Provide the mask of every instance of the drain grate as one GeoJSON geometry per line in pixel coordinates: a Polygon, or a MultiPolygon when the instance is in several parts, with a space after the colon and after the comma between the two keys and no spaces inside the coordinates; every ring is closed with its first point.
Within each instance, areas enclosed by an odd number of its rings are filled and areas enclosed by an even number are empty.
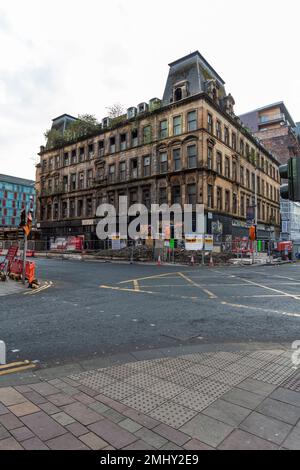
{"type": "Polygon", "coordinates": [[[196,416],[197,412],[183,406],[179,404],[172,402],[168,402],[163,404],[156,409],[150,412],[149,416],[170,426],[177,429],[190,420],[195,416],[196,416]]]}

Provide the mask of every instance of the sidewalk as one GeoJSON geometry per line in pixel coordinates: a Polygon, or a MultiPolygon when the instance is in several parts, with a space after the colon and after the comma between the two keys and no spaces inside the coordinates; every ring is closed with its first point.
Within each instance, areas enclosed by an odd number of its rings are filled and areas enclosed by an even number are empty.
{"type": "Polygon", "coordinates": [[[26,290],[27,285],[25,286],[20,282],[13,281],[9,279],[8,279],[4,282],[0,281],[0,297],[3,296],[18,293],[19,293],[26,290]]]}
{"type": "Polygon", "coordinates": [[[293,368],[290,351],[278,349],[274,350],[251,350],[234,352],[222,351],[211,353],[202,352],[166,358],[139,361],[75,374],[65,377],[23,385],[0,387],[0,449],[127,449],[194,450],[221,449],[300,449],[300,370],[293,368]]]}

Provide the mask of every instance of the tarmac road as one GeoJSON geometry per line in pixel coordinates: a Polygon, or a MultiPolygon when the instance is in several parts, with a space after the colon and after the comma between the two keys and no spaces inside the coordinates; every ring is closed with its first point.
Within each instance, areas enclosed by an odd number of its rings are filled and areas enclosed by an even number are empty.
{"type": "Polygon", "coordinates": [[[25,360],[39,360],[45,365],[64,364],[86,359],[143,350],[193,344],[248,342],[265,342],[290,343],[300,339],[300,264],[269,267],[220,267],[215,268],[117,264],[60,260],[37,260],[38,278],[54,283],[49,288],[1,297],[0,304],[0,339],[5,341],[8,349],[8,361],[25,360]]]}

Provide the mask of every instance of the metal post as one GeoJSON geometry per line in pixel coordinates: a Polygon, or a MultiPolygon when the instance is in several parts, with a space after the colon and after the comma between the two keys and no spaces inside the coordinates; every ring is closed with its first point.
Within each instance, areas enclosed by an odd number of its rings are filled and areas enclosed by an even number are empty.
{"type": "Polygon", "coordinates": [[[27,244],[27,236],[25,232],[24,233],[24,240],[23,257],[23,265],[22,280],[23,284],[25,284],[26,278],[26,262],[27,244]]]}
{"type": "MultiPolygon", "coordinates": [[[[257,186],[257,169],[255,169],[255,221],[256,233],[258,233],[258,216],[257,205],[258,201],[257,186]]],[[[257,240],[255,240],[254,245],[254,247],[256,255],[257,255],[257,240]]]]}

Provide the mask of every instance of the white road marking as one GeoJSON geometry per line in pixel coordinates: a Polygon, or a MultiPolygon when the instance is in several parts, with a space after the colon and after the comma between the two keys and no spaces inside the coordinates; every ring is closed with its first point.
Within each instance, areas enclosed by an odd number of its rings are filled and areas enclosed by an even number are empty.
{"type": "Polygon", "coordinates": [[[222,301],[221,304],[236,308],[253,310],[257,310],[262,311],[268,313],[272,313],[279,314],[284,316],[288,316],[300,318],[300,313],[294,313],[278,311],[271,309],[267,309],[259,307],[249,306],[247,305],[235,304],[224,301],[222,301]]]}

